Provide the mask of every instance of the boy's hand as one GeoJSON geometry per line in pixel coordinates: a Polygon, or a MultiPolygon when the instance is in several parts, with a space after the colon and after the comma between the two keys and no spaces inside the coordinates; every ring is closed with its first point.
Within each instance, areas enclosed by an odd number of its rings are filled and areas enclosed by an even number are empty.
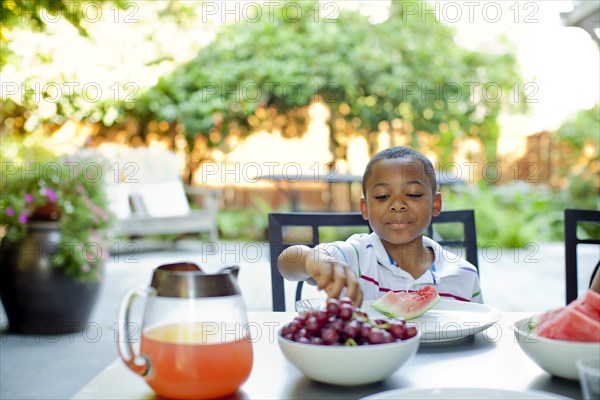
{"type": "Polygon", "coordinates": [[[345,296],[349,297],[357,307],[362,304],[363,294],[360,288],[357,276],[349,267],[342,263],[331,258],[314,260],[310,258],[307,258],[305,267],[306,271],[315,281],[319,290],[323,289],[329,297],[339,298],[343,289],[346,288],[345,296]]]}

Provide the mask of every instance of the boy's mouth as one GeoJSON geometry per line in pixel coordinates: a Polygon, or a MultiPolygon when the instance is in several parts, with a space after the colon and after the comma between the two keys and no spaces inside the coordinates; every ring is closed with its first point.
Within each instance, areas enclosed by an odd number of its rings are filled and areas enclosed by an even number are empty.
{"type": "Polygon", "coordinates": [[[411,223],[410,221],[402,220],[395,220],[393,221],[387,222],[387,225],[392,229],[404,229],[410,225],[411,223]]]}

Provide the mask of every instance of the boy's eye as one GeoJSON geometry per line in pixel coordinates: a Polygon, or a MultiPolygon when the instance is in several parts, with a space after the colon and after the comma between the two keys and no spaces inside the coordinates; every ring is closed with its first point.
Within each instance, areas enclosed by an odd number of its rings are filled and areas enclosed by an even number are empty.
{"type": "Polygon", "coordinates": [[[373,197],[377,200],[384,200],[388,198],[390,196],[388,195],[377,195],[373,197]]]}
{"type": "Polygon", "coordinates": [[[419,198],[423,196],[423,194],[420,194],[417,193],[413,194],[407,194],[408,197],[413,198],[419,198]]]}

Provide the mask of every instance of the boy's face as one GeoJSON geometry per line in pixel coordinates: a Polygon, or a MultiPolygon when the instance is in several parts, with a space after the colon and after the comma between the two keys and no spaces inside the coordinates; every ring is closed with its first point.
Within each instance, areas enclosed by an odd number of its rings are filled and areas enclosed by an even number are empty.
{"type": "Polygon", "coordinates": [[[396,158],[394,159],[384,159],[373,164],[371,172],[366,184],[366,193],[360,204],[363,217],[368,219],[373,230],[383,241],[392,244],[402,244],[411,242],[422,235],[430,224],[431,217],[439,215],[441,210],[441,195],[433,192],[431,183],[423,165],[420,161],[409,158],[396,158]]]}

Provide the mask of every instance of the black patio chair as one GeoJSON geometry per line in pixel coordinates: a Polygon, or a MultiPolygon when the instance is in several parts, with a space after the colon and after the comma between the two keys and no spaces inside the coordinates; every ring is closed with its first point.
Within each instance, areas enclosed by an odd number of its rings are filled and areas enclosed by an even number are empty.
{"type": "MultiPolygon", "coordinates": [[[[577,262],[578,257],[577,248],[578,244],[596,244],[600,245],[600,237],[596,238],[592,238],[580,239],[577,235],[577,228],[579,224],[584,222],[600,224],[600,211],[596,210],[570,209],[565,209],[564,214],[565,259],[566,287],[566,304],[568,304],[578,297],[578,275],[577,271],[578,267],[577,262]]],[[[590,286],[594,275],[595,271],[590,278],[590,286]]]]}
{"type": "MultiPolygon", "coordinates": [[[[277,267],[277,259],[284,249],[292,245],[301,244],[313,247],[320,243],[319,227],[363,227],[365,232],[371,231],[367,222],[363,219],[361,214],[356,212],[347,213],[325,212],[310,213],[306,212],[292,212],[288,213],[270,213],[268,217],[269,226],[268,231],[270,250],[273,311],[286,311],[285,299],[284,280],[277,267]],[[284,227],[311,227],[312,239],[303,243],[288,242],[284,240],[284,227]]],[[[462,247],[465,251],[465,258],[479,270],[477,250],[474,210],[457,210],[455,211],[443,211],[438,217],[434,217],[427,231],[427,236],[432,237],[444,247],[453,248],[462,247]],[[434,224],[461,223],[463,228],[463,238],[458,240],[445,240],[434,235],[434,224]]],[[[299,281],[296,287],[295,302],[301,298],[303,282],[299,281]]]]}

